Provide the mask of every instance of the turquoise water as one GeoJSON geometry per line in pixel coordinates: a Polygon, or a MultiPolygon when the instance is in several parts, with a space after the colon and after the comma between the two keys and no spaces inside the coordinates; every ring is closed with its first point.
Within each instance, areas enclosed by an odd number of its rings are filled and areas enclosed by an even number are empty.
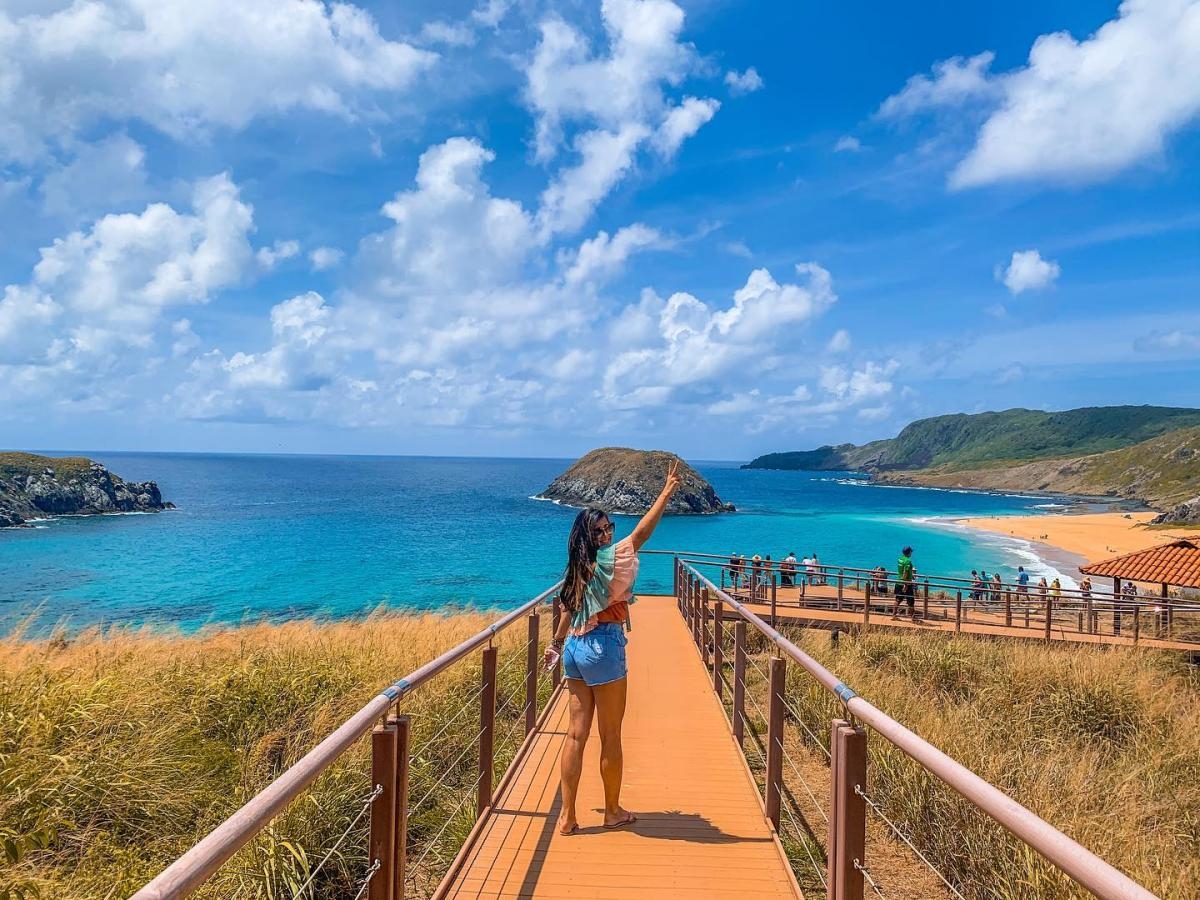
{"type": "MultiPolygon", "coordinates": [[[[66,518],[39,523],[37,528],[0,531],[0,632],[30,617],[36,634],[64,621],[72,629],[96,623],[175,626],[189,631],[208,624],[313,616],[340,617],[364,614],[378,606],[431,609],[467,606],[504,607],[531,597],[556,580],[563,566],[565,541],[574,510],[531,499],[570,463],[566,460],[92,453],[126,479],[154,479],[179,509],[161,514],[66,518]]],[[[831,474],[740,470],[731,462],[696,466],[739,511],[723,516],[666,518],[649,548],[770,554],[777,560],[793,549],[800,557],[815,551],[826,564],[892,567],[902,545],[912,543],[918,568],[925,573],[961,574],[977,566],[1007,574],[1034,559],[1027,546],[930,523],[929,517],[1037,512],[1039,498],[872,486],[850,477],[831,474]]],[[[669,591],[669,559],[648,557],[637,587],[644,592],[669,591]]],[[[629,531],[635,520],[617,516],[618,538],[629,531]]]]}

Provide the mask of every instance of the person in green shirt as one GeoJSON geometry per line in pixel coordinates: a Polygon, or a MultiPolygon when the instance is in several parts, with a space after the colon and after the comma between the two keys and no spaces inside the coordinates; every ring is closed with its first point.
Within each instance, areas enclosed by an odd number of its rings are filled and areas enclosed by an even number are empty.
{"type": "Polygon", "coordinates": [[[909,616],[915,620],[915,570],[911,558],[913,552],[911,546],[905,546],[898,560],[897,567],[897,581],[893,611],[893,618],[899,618],[899,609],[901,600],[905,599],[907,603],[909,616]]]}

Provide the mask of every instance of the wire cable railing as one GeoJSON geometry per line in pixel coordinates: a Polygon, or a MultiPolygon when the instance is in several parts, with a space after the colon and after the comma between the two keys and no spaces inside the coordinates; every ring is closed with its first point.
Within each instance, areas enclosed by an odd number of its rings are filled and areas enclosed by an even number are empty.
{"type": "MultiPolygon", "coordinates": [[[[1034,851],[1102,900],[1154,900],[1154,895],[866,701],[792,642],[746,603],[716,585],[690,561],[676,557],[674,591],[680,611],[696,637],[702,659],[709,663],[709,655],[699,643],[711,608],[716,619],[746,622],[775,653],[766,672],[746,645],[747,629],[737,626],[734,652],[711,659],[711,666],[733,664],[746,675],[734,678],[735,696],[730,717],[737,737],[751,736],[741,747],[757,746],[746,758],[762,784],[766,813],[777,829],[795,830],[795,840],[805,848],[809,866],[817,862],[808,845],[812,835],[801,824],[804,816],[786,782],[798,783],[828,828],[828,852],[823,884],[838,885],[835,900],[861,898],[864,888],[884,897],[879,877],[866,864],[866,810],[870,809],[903,846],[913,852],[916,863],[929,870],[956,899],[963,895],[866,792],[867,734],[861,723],[1021,840],[1034,851]],[[841,706],[843,718],[833,720],[833,740],[828,748],[810,727],[801,709],[787,700],[786,664],[796,664],[841,706]],[[821,749],[831,768],[831,796],[828,813],[788,749],[784,736],[789,715],[801,734],[821,749]],[[764,683],[769,694],[765,710],[755,695],[764,683]],[[765,745],[758,736],[762,722],[767,725],[765,745]]],[[[961,611],[961,597],[954,598],[961,611]]],[[[715,673],[714,684],[723,683],[715,673]]]]}
{"type": "Polygon", "coordinates": [[[293,895],[308,897],[324,869],[369,817],[369,852],[364,870],[341,895],[363,897],[390,897],[401,872],[405,884],[440,877],[428,864],[444,867],[451,856],[446,845],[447,834],[457,821],[466,827],[493,802],[497,760],[518,758],[539,716],[545,717],[560,685],[561,670],[551,674],[549,690],[541,677],[537,648],[545,638],[543,620],[553,619],[545,608],[558,590],[557,584],[508,613],[482,631],[393,682],[133,896],[133,900],[162,900],[186,896],[204,883],[363,738],[371,735],[371,779],[374,790],[293,895]],[[441,719],[414,750],[410,746],[411,715],[403,714],[406,699],[458,663],[471,658],[474,651],[481,650],[478,686],[441,719]],[[409,817],[444,816],[439,828],[429,838],[413,835],[420,852],[409,863],[409,817]],[[529,637],[515,642],[501,635],[521,620],[529,620],[529,637]],[[478,775],[454,785],[473,751],[478,751],[478,775]],[[444,753],[445,736],[467,737],[465,746],[444,753]],[[481,716],[479,728],[459,734],[473,709],[481,716]],[[451,757],[433,773],[421,762],[440,757],[451,757]],[[462,793],[446,811],[439,792],[462,793]],[[417,802],[408,802],[411,786],[421,786],[417,802]],[[477,802],[469,823],[466,816],[473,798],[477,802]],[[520,725],[526,726],[526,738],[520,739],[520,725]],[[497,703],[498,686],[506,686],[497,703]],[[502,649],[506,659],[497,665],[502,649]]]}

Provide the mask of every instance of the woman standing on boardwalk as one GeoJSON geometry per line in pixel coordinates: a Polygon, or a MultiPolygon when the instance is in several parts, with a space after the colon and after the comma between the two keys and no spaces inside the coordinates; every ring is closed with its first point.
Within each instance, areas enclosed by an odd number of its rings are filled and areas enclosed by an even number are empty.
{"type": "Polygon", "coordinates": [[[562,804],[557,828],[563,836],[577,833],[576,797],[582,770],[583,753],[595,716],[601,741],[600,769],[605,793],[604,828],[615,828],[633,823],[637,818],[619,805],[624,766],[620,732],[626,707],[627,675],[624,625],[628,622],[632,590],[639,566],[637,552],[650,538],[672,494],[681,483],[677,460],[671,463],[662,491],[630,535],[613,546],[614,524],[604,511],[589,507],[578,513],[569,535],[567,565],[559,597],[565,610],[543,663],[550,668],[561,653],[569,700],[570,722],[560,759],[562,804]]]}

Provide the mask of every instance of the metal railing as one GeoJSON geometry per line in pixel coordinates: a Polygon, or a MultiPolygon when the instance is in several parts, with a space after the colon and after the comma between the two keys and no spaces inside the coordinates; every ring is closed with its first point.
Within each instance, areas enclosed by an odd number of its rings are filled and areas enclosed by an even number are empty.
{"type": "MultiPolygon", "coordinates": [[[[1021,629],[1043,639],[1074,638],[1094,643],[1139,644],[1147,638],[1200,648],[1200,603],[1162,593],[1158,596],[1124,593],[1117,584],[1110,590],[1096,586],[1088,589],[1016,584],[1011,581],[982,581],[939,575],[919,575],[912,585],[920,619],[954,623],[955,631],[986,629],[1021,629]]],[[[693,564],[710,568],[712,580],[731,595],[746,602],[771,606],[771,624],[778,624],[778,616],[799,609],[819,609],[860,613],[868,625],[872,615],[906,612],[907,601],[897,596],[898,581],[894,574],[876,569],[819,564],[807,569],[799,562],[791,571],[779,560],[765,561],[754,567],[748,560],[740,570],[731,566],[728,556],[692,552],[676,554],[693,564]]]]}
{"type": "Polygon", "coordinates": [[[867,865],[866,847],[868,809],[957,897],[963,896],[958,887],[938,869],[870,795],[867,779],[867,726],[930,775],[942,782],[1088,891],[1103,900],[1155,900],[1155,895],[867,701],[737,598],[704,575],[691,560],[675,556],[672,591],[704,665],[711,671],[713,689],[724,705],[728,695],[730,728],[759,782],[763,807],[793,863],[808,866],[829,900],[861,900],[866,888],[884,897],[879,881],[867,865]],[[807,726],[786,695],[786,669],[793,662],[839,703],[843,714],[831,721],[829,747],[807,726]],[[828,812],[818,800],[818,793],[788,750],[796,742],[821,748],[829,762],[828,812]],[[805,823],[803,796],[825,821],[827,832],[824,844],[805,823]],[[752,651],[750,630],[773,651],[764,670],[752,651]],[[784,729],[788,710],[804,733],[799,735],[784,729]],[[754,698],[754,687],[766,689],[765,705],[754,698]],[[732,656],[732,682],[724,671],[732,656]],[[799,798],[793,784],[804,790],[799,798]]]}
{"type": "Polygon", "coordinates": [[[390,685],[134,895],[132,900],[161,900],[184,897],[198,889],[364,737],[370,734],[370,768],[371,788],[347,826],[293,895],[305,897],[328,862],[368,816],[367,863],[351,896],[382,900],[401,900],[414,889],[417,874],[447,882],[455,873],[445,870],[459,847],[446,848],[441,840],[453,823],[478,825],[506,784],[542,718],[549,712],[561,682],[561,664],[551,672],[552,689],[541,704],[538,678],[542,645],[542,619],[549,618],[553,630],[560,614],[556,584],[473,636],[390,685]],[[472,658],[479,649],[480,685],[419,748],[412,747],[412,716],[398,713],[403,700],[457,664],[472,658]],[[473,754],[478,762],[475,778],[457,786],[463,793],[417,858],[409,861],[409,826],[473,754]],[[479,729],[442,771],[421,777],[412,764],[427,755],[436,755],[447,733],[473,711],[479,715],[479,729]],[[527,622],[526,638],[503,667],[498,666],[497,636],[522,620],[527,622]],[[499,783],[495,784],[497,740],[521,741],[499,783]],[[497,687],[513,676],[521,665],[525,676],[503,697],[497,687]],[[497,719],[512,718],[506,730],[497,729],[497,719]],[[552,616],[543,616],[541,609],[553,599],[552,616]],[[439,863],[431,875],[424,864],[432,859],[439,863]]]}

